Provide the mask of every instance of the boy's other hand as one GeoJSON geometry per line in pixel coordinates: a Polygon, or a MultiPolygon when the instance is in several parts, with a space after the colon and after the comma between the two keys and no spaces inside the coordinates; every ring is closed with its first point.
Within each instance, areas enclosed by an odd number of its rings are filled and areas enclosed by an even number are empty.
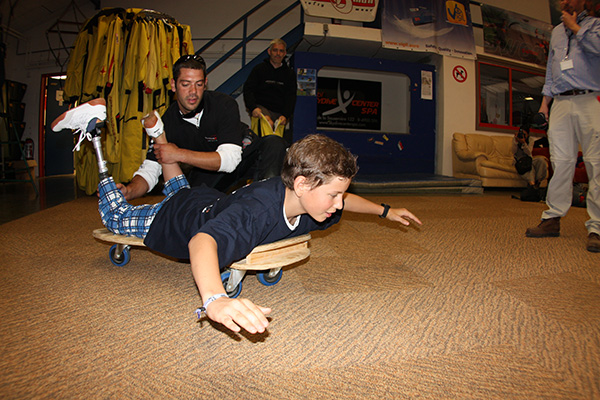
{"type": "Polygon", "coordinates": [[[391,208],[388,213],[386,218],[392,221],[400,222],[402,225],[409,226],[411,221],[417,223],[418,225],[422,225],[422,222],[413,214],[405,208],[391,208]]]}
{"type": "Polygon", "coordinates": [[[247,299],[232,299],[223,297],[212,302],[207,308],[206,313],[209,318],[214,321],[222,324],[234,332],[239,332],[243,328],[250,333],[263,333],[269,324],[266,316],[271,312],[271,308],[261,307],[256,305],[247,299]]]}

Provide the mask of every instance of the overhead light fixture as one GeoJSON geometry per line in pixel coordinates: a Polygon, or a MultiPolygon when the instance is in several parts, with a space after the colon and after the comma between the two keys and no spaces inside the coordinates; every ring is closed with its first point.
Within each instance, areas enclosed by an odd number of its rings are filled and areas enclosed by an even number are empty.
{"type": "Polygon", "coordinates": [[[535,99],[532,97],[525,97],[525,100],[528,101],[532,101],[535,99]]]}

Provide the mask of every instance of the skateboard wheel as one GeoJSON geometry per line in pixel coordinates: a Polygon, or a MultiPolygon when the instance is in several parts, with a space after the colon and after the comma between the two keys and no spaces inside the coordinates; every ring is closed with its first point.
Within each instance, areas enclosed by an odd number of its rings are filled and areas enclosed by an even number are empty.
{"type": "Polygon", "coordinates": [[[283,271],[284,270],[280,269],[276,273],[272,273],[272,271],[258,272],[256,276],[260,283],[261,283],[266,286],[270,286],[274,285],[280,281],[282,276],[283,271]]]}
{"type": "Polygon", "coordinates": [[[240,295],[242,288],[242,282],[240,281],[236,288],[228,289],[227,284],[228,281],[230,276],[230,271],[226,271],[222,273],[221,272],[221,277],[223,285],[227,294],[229,298],[236,298],[240,295]]]}
{"type": "Polygon", "coordinates": [[[127,247],[123,248],[123,249],[120,255],[117,254],[117,244],[114,244],[109,250],[109,257],[112,263],[116,266],[124,266],[129,263],[130,259],[130,255],[129,248],[127,247]]]}

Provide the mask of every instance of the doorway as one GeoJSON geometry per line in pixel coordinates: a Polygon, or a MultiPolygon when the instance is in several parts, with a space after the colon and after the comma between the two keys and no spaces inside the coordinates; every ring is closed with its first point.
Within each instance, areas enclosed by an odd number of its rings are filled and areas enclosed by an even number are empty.
{"type": "Polygon", "coordinates": [[[39,145],[39,157],[40,163],[39,176],[72,175],[74,172],[74,162],[72,150],[73,146],[73,136],[71,130],[66,130],[59,132],[53,132],[50,127],[52,122],[56,118],[69,108],[67,103],[63,100],[63,89],[66,76],[59,74],[46,74],[42,75],[41,94],[39,145]]]}

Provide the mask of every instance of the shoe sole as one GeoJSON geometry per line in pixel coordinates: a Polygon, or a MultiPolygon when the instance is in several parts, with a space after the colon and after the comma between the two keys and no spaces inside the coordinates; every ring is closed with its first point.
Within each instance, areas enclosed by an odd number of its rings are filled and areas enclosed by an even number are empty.
{"type": "Polygon", "coordinates": [[[526,237],[535,238],[555,237],[559,237],[560,235],[560,233],[552,233],[540,235],[530,234],[531,233],[526,233],[526,237]]]}
{"type": "Polygon", "coordinates": [[[591,252],[598,253],[600,253],[600,242],[599,244],[598,240],[595,239],[593,240],[588,240],[587,250],[591,252]]]}
{"type": "MultiPolygon", "coordinates": [[[[53,121],[51,125],[51,129],[54,130],[55,126],[57,125],[66,118],[68,113],[78,107],[75,107],[75,108],[68,110],[63,113],[53,121]]],[[[106,102],[104,98],[97,98],[82,104],[88,104],[92,106],[101,105],[106,105],[106,102]]]]}

